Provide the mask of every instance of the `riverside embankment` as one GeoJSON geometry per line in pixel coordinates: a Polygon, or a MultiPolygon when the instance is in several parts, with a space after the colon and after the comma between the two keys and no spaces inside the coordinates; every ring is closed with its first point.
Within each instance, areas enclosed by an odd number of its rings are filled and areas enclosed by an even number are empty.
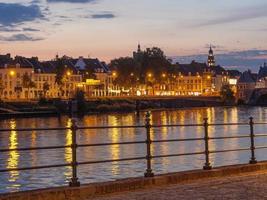
{"type": "Polygon", "coordinates": [[[74,188],[68,187],[63,187],[7,194],[0,194],[0,200],[27,200],[31,199],[38,200],[49,200],[53,199],[60,200],[79,200],[102,199],[146,199],[150,200],[155,199],[159,200],[180,199],[249,199],[266,199],[266,176],[267,162],[261,162],[261,163],[250,165],[239,165],[222,167],[207,171],[197,170],[185,172],[165,174],[149,178],[131,178],[110,182],[89,184],[74,188]]]}
{"type": "MultiPolygon", "coordinates": [[[[77,100],[77,108],[74,109],[82,114],[104,113],[121,112],[130,112],[146,110],[150,109],[150,110],[187,108],[200,107],[208,107],[225,106],[219,97],[112,97],[108,98],[93,98],[85,100],[77,100]]],[[[31,101],[24,102],[20,101],[10,102],[2,102],[0,105],[0,118],[21,117],[52,116],[63,114],[68,114],[72,112],[71,100],[65,100],[55,99],[53,100],[31,101]]]]}

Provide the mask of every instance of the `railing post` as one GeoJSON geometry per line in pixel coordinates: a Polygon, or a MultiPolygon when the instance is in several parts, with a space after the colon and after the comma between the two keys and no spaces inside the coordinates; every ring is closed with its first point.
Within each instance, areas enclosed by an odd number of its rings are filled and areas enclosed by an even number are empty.
{"type": "Polygon", "coordinates": [[[152,173],[151,164],[151,136],[150,132],[151,128],[151,115],[149,111],[148,113],[147,111],[145,120],[146,122],[145,126],[146,128],[146,132],[147,140],[146,138],[147,154],[146,158],[147,162],[147,168],[145,173],[144,174],[145,177],[153,177],[154,175],[153,171],[152,173]]]}
{"type": "Polygon", "coordinates": [[[257,162],[255,155],[255,147],[254,140],[255,136],[254,133],[254,129],[253,125],[254,127],[253,117],[250,117],[249,120],[250,129],[250,133],[251,147],[250,146],[251,152],[251,158],[249,163],[252,164],[256,164],[257,162]]]}
{"type": "Polygon", "coordinates": [[[203,123],[204,128],[204,132],[205,136],[204,134],[205,146],[205,165],[203,167],[204,170],[211,170],[212,168],[212,167],[209,160],[209,141],[208,126],[208,118],[204,118],[204,125],[203,123]]]}
{"type": "Polygon", "coordinates": [[[77,127],[75,119],[72,119],[72,124],[71,128],[72,132],[72,143],[71,147],[72,151],[72,164],[71,162],[72,168],[72,174],[71,183],[70,181],[69,186],[73,187],[77,187],[80,186],[80,182],[78,181],[77,174],[77,147],[76,136],[76,132],[78,127],[77,127]]]}

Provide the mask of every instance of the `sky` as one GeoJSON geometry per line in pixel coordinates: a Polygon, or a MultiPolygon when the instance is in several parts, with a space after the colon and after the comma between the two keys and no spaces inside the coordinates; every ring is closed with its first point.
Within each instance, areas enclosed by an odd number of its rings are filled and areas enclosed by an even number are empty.
{"type": "Polygon", "coordinates": [[[0,0],[0,54],[11,53],[12,55],[37,56],[42,60],[54,58],[56,54],[73,56],[96,57],[107,62],[111,59],[123,56],[130,56],[140,42],[143,48],[157,46],[163,49],[167,55],[177,61],[182,62],[190,59],[205,60],[208,49],[211,43],[219,59],[217,63],[233,68],[237,67],[245,69],[258,67],[267,57],[267,14],[266,10],[267,0],[223,0],[219,1],[209,0],[7,0],[0,0]]]}

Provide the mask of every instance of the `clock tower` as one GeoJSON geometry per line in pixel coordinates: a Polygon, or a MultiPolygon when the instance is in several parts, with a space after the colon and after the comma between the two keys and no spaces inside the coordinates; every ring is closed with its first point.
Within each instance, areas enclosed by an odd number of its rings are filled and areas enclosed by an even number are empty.
{"type": "Polygon", "coordinates": [[[209,67],[214,67],[215,65],[215,59],[211,45],[210,48],[208,58],[207,63],[209,67]]]}

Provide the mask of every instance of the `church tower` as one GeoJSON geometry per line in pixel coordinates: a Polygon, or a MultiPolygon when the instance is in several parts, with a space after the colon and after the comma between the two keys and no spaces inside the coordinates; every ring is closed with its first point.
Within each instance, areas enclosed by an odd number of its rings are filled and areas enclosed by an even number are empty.
{"type": "Polygon", "coordinates": [[[138,50],[133,52],[133,57],[135,61],[141,62],[143,58],[144,53],[141,49],[141,46],[139,42],[137,48],[137,49],[138,50]]]}
{"type": "Polygon", "coordinates": [[[211,45],[210,48],[208,58],[207,63],[209,67],[214,67],[215,65],[215,59],[211,45]]]}

